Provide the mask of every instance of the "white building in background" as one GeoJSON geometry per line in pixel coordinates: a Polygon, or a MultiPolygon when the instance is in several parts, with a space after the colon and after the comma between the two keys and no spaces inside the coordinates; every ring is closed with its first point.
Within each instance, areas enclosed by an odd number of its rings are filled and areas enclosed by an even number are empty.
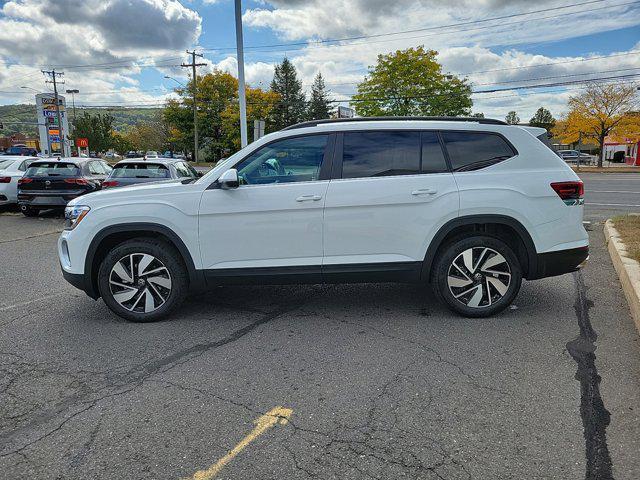
{"type": "Polygon", "coordinates": [[[65,138],[64,145],[64,152],[62,151],[61,144],[60,129],[58,125],[56,106],[54,95],[49,93],[36,94],[36,102],[38,126],[40,141],[40,147],[42,152],[49,155],[53,153],[61,153],[64,157],[71,156],[70,142],[67,138],[70,132],[68,122],[65,98],[59,94],[58,97],[62,127],[62,132],[65,138]]]}

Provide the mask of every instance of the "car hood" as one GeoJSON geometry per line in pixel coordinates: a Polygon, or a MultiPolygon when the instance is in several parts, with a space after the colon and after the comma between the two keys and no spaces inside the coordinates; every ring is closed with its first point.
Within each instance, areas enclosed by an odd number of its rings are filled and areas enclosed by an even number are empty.
{"type": "Polygon", "coordinates": [[[166,199],[169,195],[181,194],[203,189],[203,187],[194,183],[184,184],[176,180],[137,184],[123,187],[102,190],[75,198],[68,203],[68,206],[81,205],[86,205],[92,207],[106,205],[114,203],[135,203],[143,200],[166,199]]]}

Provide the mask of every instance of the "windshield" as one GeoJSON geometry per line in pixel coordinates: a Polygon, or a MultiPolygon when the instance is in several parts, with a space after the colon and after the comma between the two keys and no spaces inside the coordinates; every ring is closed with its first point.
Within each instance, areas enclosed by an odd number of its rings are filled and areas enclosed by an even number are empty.
{"type": "Polygon", "coordinates": [[[42,163],[32,164],[25,173],[25,176],[35,177],[42,176],[80,176],[80,169],[76,164],[64,162],[48,162],[42,163]]]}
{"type": "Polygon", "coordinates": [[[170,178],[169,170],[165,165],[149,163],[130,163],[128,164],[124,164],[116,165],[110,176],[112,178],[170,178]]]}

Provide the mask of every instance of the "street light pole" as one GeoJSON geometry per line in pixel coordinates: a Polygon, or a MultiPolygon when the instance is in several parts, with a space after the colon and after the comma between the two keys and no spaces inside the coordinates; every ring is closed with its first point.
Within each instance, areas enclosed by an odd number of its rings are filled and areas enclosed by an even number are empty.
{"type": "Polygon", "coordinates": [[[239,93],[240,122],[241,146],[243,148],[248,145],[247,132],[246,98],[244,68],[243,45],[242,18],[242,13],[241,0],[235,0],[236,39],[237,41],[237,57],[238,71],[239,93]]]}

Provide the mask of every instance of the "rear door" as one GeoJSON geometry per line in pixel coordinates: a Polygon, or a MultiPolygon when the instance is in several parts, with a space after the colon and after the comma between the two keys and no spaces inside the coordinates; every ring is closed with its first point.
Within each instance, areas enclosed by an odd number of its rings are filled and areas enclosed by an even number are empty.
{"type": "Polygon", "coordinates": [[[382,130],[378,131],[350,131],[338,135],[335,167],[327,193],[324,220],[324,250],[323,273],[336,273],[371,269],[406,268],[416,273],[426,253],[429,242],[443,223],[457,216],[459,207],[457,187],[442,150],[439,133],[435,131],[415,131],[382,130]]]}

